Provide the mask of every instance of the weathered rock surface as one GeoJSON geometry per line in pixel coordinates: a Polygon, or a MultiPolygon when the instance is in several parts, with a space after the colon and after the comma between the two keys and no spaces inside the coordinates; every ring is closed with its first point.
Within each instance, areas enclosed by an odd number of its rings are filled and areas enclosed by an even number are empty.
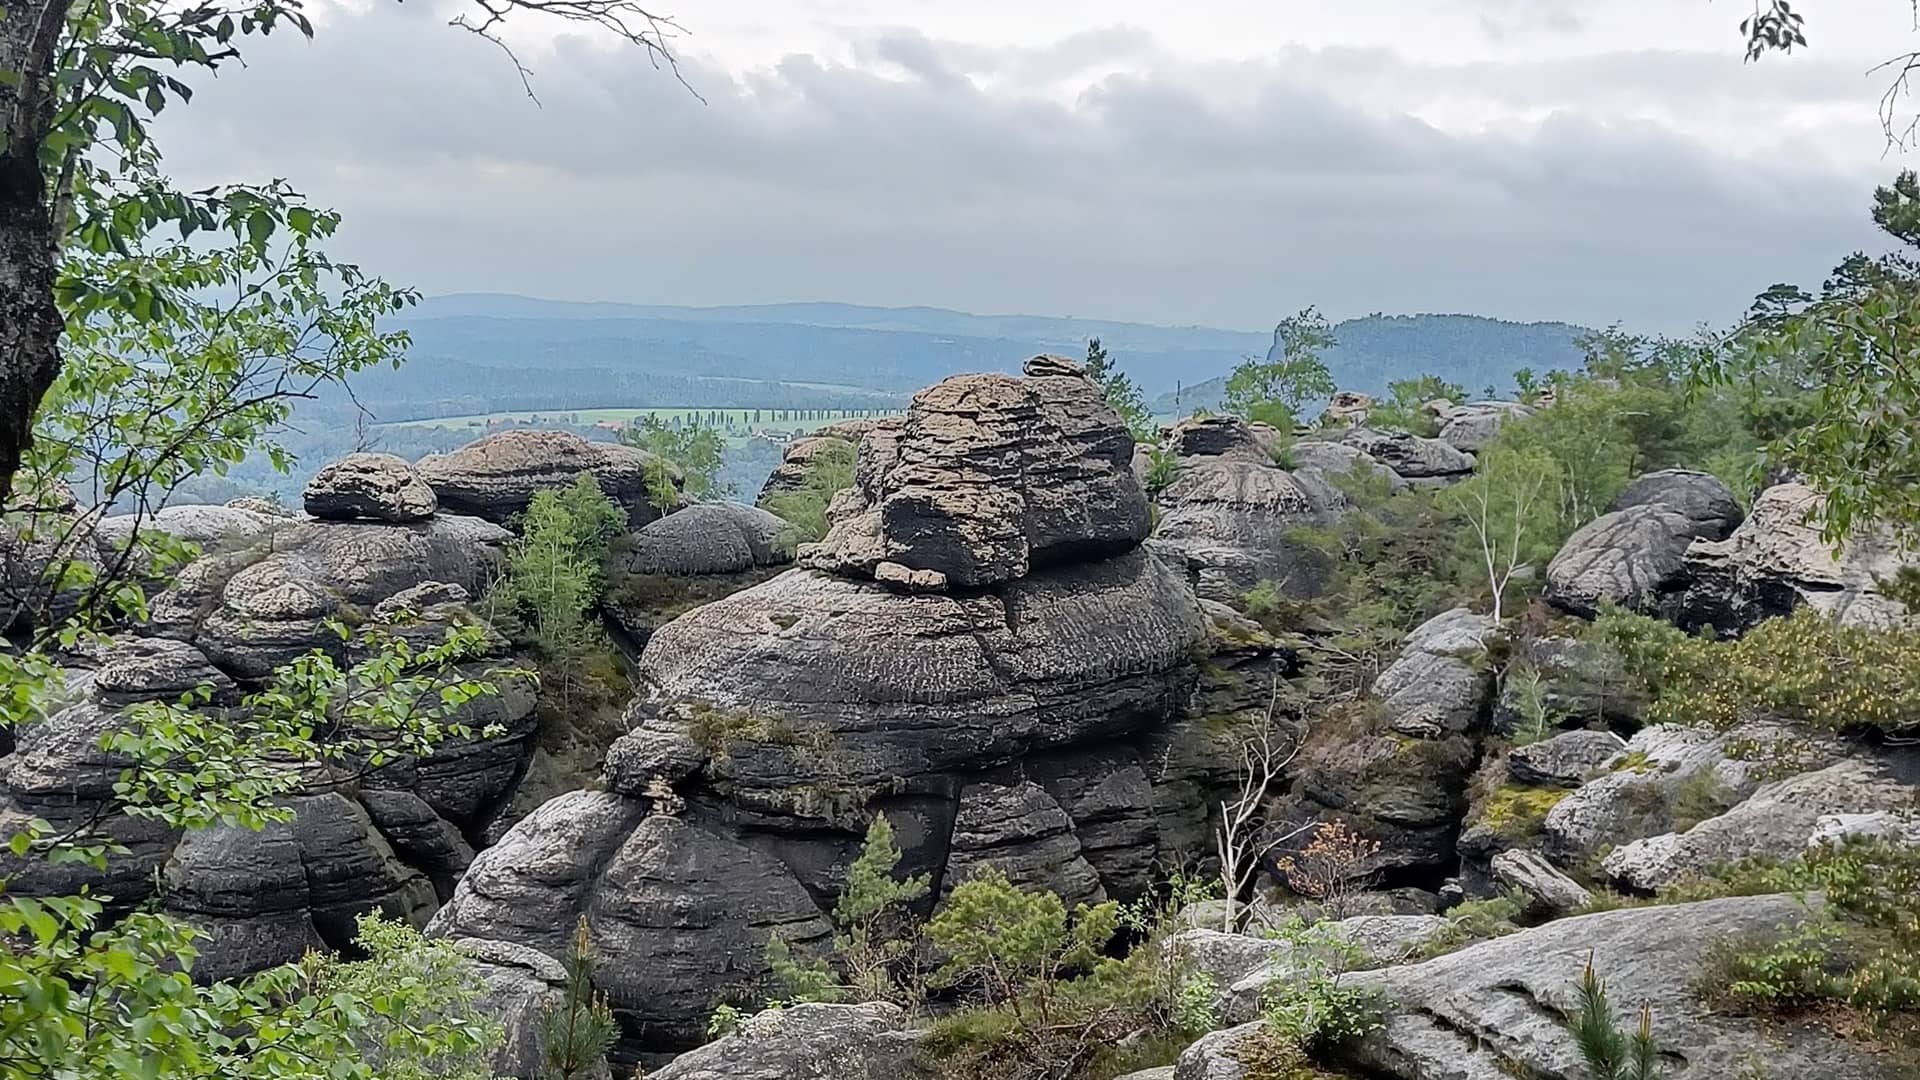
{"type": "Polygon", "coordinates": [[[1354,975],[1351,985],[1375,991],[1388,1010],[1385,1026],[1335,1054],[1339,1062],[1373,1076],[1415,1080],[1507,1080],[1518,1075],[1574,1080],[1588,1075],[1566,1020],[1577,1012],[1576,991],[1589,954],[1618,1008],[1651,1007],[1665,1061],[1676,1076],[1731,1077],[1757,1062],[1772,1080],[1866,1080],[1884,1075],[1883,1064],[1816,1025],[1775,1028],[1755,1019],[1710,1014],[1694,991],[1703,950],[1722,935],[1769,930],[1801,920],[1806,910],[1794,896],[1762,896],[1609,912],[1566,919],[1473,946],[1423,963],[1354,975]]]}
{"type": "Polygon", "coordinates": [[[1171,944],[1189,970],[1210,974],[1221,989],[1215,1003],[1223,1019],[1240,1023],[1259,1016],[1266,987],[1312,970],[1365,970],[1404,962],[1450,926],[1446,918],[1435,915],[1368,915],[1315,923],[1301,945],[1251,936],[1202,930],[1183,931],[1171,944]]]}
{"type": "Polygon", "coordinates": [[[948,889],[972,878],[982,867],[991,866],[1003,873],[1011,883],[1022,889],[1055,892],[1068,905],[1102,902],[1107,897],[1098,874],[1084,856],[1071,819],[1045,790],[1030,781],[1012,785],[981,783],[969,785],[962,793],[953,828],[945,880],[948,889]]]}
{"type": "Polygon", "coordinates": [[[1620,755],[1626,744],[1625,740],[1608,731],[1581,730],[1564,732],[1543,741],[1513,748],[1507,759],[1508,772],[1516,783],[1539,786],[1575,788],[1603,769],[1608,762],[1620,755]]]}
{"type": "Polygon", "coordinates": [[[1551,865],[1546,859],[1531,851],[1509,850],[1492,856],[1490,865],[1492,876],[1502,887],[1528,897],[1530,910],[1536,914],[1554,916],[1580,911],[1594,900],[1591,892],[1551,865]]]}
{"type": "Polygon", "coordinates": [[[1365,423],[1375,403],[1371,396],[1358,391],[1342,390],[1334,394],[1322,416],[1323,426],[1332,427],[1336,426],[1355,427],[1365,423]]]}
{"type": "Polygon", "coordinates": [[[1612,851],[1601,864],[1602,872],[1627,888],[1648,893],[1696,874],[1749,859],[1789,860],[1802,852],[1818,835],[1822,821],[1834,815],[1884,813],[1915,810],[1917,791],[1872,764],[1851,758],[1825,768],[1764,784],[1738,805],[1683,832],[1670,832],[1635,840],[1612,851]]]}
{"type": "Polygon", "coordinates": [[[748,1018],[738,1031],[680,1056],[662,1069],[648,1074],[654,1080],[919,1080],[930,1075],[919,1068],[917,1051],[922,1037],[899,1007],[884,1002],[855,1005],[808,1004],[761,1012],[748,1018]]]}
{"type": "Polygon", "coordinates": [[[1470,474],[1474,466],[1474,457],[1439,439],[1430,439],[1403,432],[1386,432],[1362,426],[1353,428],[1339,435],[1337,441],[1363,451],[1410,482],[1430,486],[1448,483],[1470,474]]]}
{"type": "MultiPolygon", "coordinates": [[[[781,462],[775,467],[756,499],[756,505],[765,505],[770,496],[784,492],[796,491],[804,487],[817,459],[823,454],[844,453],[851,457],[859,440],[843,435],[814,435],[791,440],[786,444],[781,462]]],[[[871,427],[878,425],[879,421],[862,421],[871,427]]]]}
{"type": "Polygon", "coordinates": [[[1816,490],[1796,482],[1769,487],[1755,499],[1749,518],[1725,540],[1696,542],[1685,553],[1685,567],[1690,580],[1682,605],[1681,622],[1691,627],[1710,625],[1726,633],[1737,633],[1804,604],[1846,625],[1882,627],[1909,623],[1913,618],[1903,603],[1881,592],[1880,581],[1893,579],[1904,566],[1919,565],[1890,535],[1878,531],[1857,533],[1844,541],[1837,558],[1813,516],[1821,503],[1816,490]]]}
{"type": "Polygon", "coordinates": [[[591,474],[607,496],[627,509],[630,521],[637,527],[661,515],[649,500],[648,472],[664,472],[676,489],[684,482],[676,466],[644,450],[615,443],[594,442],[567,432],[515,429],[492,434],[451,453],[424,457],[416,467],[446,510],[501,523],[524,511],[537,490],[567,487],[582,473],[591,474]]]}
{"type": "Polygon", "coordinates": [[[1440,440],[1463,452],[1477,454],[1493,441],[1504,423],[1532,415],[1533,409],[1517,402],[1488,400],[1452,406],[1439,413],[1441,426],[1438,435],[1440,440]]]}
{"type": "Polygon", "coordinates": [[[541,1027],[546,1012],[564,1005],[565,971],[557,961],[536,950],[507,942],[473,938],[455,940],[452,947],[469,957],[468,967],[485,988],[474,1004],[476,1011],[497,1021],[504,1030],[504,1041],[493,1057],[492,1068],[496,1076],[530,1080],[538,1076],[545,1063],[541,1027]]]}
{"type": "Polygon", "coordinates": [[[1680,469],[1665,469],[1644,474],[1634,480],[1610,505],[1609,511],[1619,511],[1641,505],[1657,505],[1681,514],[1692,523],[1700,536],[1714,540],[1721,539],[1733,532],[1742,522],[1744,514],[1737,500],[1725,483],[1709,473],[1680,469]]]}
{"type": "Polygon", "coordinates": [[[1757,786],[1755,764],[1730,757],[1726,749],[1729,738],[1766,738],[1770,729],[1755,724],[1723,735],[1703,728],[1656,725],[1639,731],[1604,768],[1610,770],[1584,784],[1552,807],[1543,823],[1547,854],[1563,866],[1574,866],[1602,849],[1669,832],[1673,828],[1676,801],[1690,786],[1695,793],[1709,792],[1730,804],[1750,794],[1757,786]]]}
{"type": "Polygon", "coordinates": [[[208,552],[244,544],[286,524],[285,518],[248,509],[210,505],[172,505],[144,516],[132,514],[109,516],[98,522],[97,537],[108,550],[119,550],[128,543],[136,531],[155,530],[208,552]]]}
{"type": "Polygon", "coordinates": [[[331,520],[364,519],[395,523],[421,521],[434,515],[439,503],[433,490],[408,462],[389,453],[354,453],[321,468],[307,483],[303,499],[305,510],[314,517],[331,520]]]}
{"type": "Polygon", "coordinates": [[[1040,567],[1128,550],[1144,539],[1150,527],[1146,499],[1130,467],[1134,443],[1097,388],[1070,362],[1049,356],[1028,361],[1026,379],[994,374],[955,376],[915,396],[903,419],[882,422],[864,436],[856,482],[822,543],[802,549],[801,565],[845,575],[869,577],[883,561],[940,573],[956,587],[978,587],[1013,581],[1040,567]]]}
{"type": "Polygon", "coordinates": [[[619,555],[618,565],[627,573],[680,577],[731,574],[792,561],[792,553],[778,542],[787,523],[768,511],[738,503],[717,502],[694,504],[652,522],[631,534],[619,555]]]}
{"type": "Polygon", "coordinates": [[[412,525],[313,521],[274,530],[270,542],[194,561],[150,604],[154,632],[193,642],[223,669],[242,679],[261,679],[290,660],[317,647],[337,654],[342,642],[324,623],[347,612],[369,612],[382,602],[426,581],[456,584],[476,595],[483,591],[500,564],[510,533],[478,519],[442,514],[412,525]]]}
{"type": "Polygon", "coordinates": [[[1685,571],[1684,554],[1699,534],[1696,523],[1681,512],[1653,503],[1607,513],[1572,533],[1547,567],[1545,596],[1551,604],[1574,614],[1589,617],[1596,615],[1603,604],[1611,603],[1639,612],[1656,614],[1674,607],[1690,579],[1685,571]]]}
{"type": "Polygon", "coordinates": [[[1493,674],[1478,662],[1497,627],[1492,618],[1462,608],[1445,612],[1418,627],[1405,638],[1399,657],[1376,677],[1371,691],[1381,702],[1390,727],[1401,734],[1421,739],[1466,732],[1480,721],[1491,690],[1493,674]]]}
{"type": "MultiPolygon", "coordinates": [[[[1153,550],[1185,570],[1199,596],[1232,604],[1261,582],[1272,582],[1285,596],[1309,597],[1321,594],[1332,565],[1329,555],[1295,538],[1295,529],[1329,524],[1346,505],[1346,498],[1320,465],[1283,468],[1273,453],[1279,443],[1272,429],[1223,415],[1182,421],[1169,432],[1167,446],[1177,457],[1177,469],[1170,484],[1156,496],[1162,513],[1152,539],[1153,550]]],[[[1355,468],[1383,468],[1352,447],[1321,443],[1327,449],[1312,460],[1346,471],[1355,468]],[[1343,459],[1335,447],[1352,455],[1343,459]]]]}

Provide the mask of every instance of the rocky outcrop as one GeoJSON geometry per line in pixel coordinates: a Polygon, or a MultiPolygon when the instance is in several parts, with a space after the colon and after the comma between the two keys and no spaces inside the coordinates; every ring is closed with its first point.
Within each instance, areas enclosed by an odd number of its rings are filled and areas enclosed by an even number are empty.
{"type": "Polygon", "coordinates": [[[1520,403],[1507,401],[1479,401],[1458,405],[1450,405],[1439,412],[1439,440],[1463,452],[1477,454],[1491,444],[1502,426],[1511,420],[1522,419],[1532,415],[1533,409],[1520,403]]]}
{"type": "Polygon", "coordinates": [[[257,680],[315,647],[338,654],[344,644],[325,624],[333,618],[368,614],[380,603],[425,581],[455,584],[475,595],[482,593],[501,564],[510,533],[478,519],[442,514],[409,525],[314,521],[274,529],[269,540],[196,561],[181,570],[170,587],[150,605],[153,633],[194,642],[221,668],[244,680],[257,680]]]}
{"type": "Polygon", "coordinates": [[[1492,730],[1500,736],[1537,738],[1546,733],[1530,730],[1541,718],[1522,714],[1523,679],[1514,677],[1529,669],[1538,679],[1539,703],[1551,728],[1603,725],[1625,728],[1637,727],[1647,704],[1644,687],[1628,673],[1624,659],[1612,646],[1575,637],[1550,635],[1528,638],[1516,644],[1516,665],[1510,666],[1491,717],[1492,730]]]}
{"type": "Polygon", "coordinates": [[[684,577],[735,574],[757,568],[792,562],[792,551],[779,542],[788,525],[781,519],[768,511],[739,503],[715,502],[695,504],[654,521],[631,534],[619,550],[615,568],[624,573],[684,577]]]}
{"type": "Polygon", "coordinates": [[[677,467],[647,451],[617,443],[593,442],[567,432],[515,429],[492,434],[451,453],[425,457],[415,466],[446,510],[504,524],[525,510],[536,491],[566,487],[582,474],[591,474],[605,494],[628,510],[630,522],[637,527],[661,515],[649,492],[649,475],[664,477],[676,491],[684,481],[677,467]]]}
{"type": "Polygon", "coordinates": [[[1309,728],[1308,743],[1295,766],[1294,790],[1276,804],[1277,819],[1294,828],[1325,820],[1341,820],[1381,847],[1358,871],[1386,886],[1406,884],[1432,888],[1453,870],[1460,822],[1465,811],[1467,782],[1479,755],[1474,733],[1485,713],[1492,678],[1476,661],[1495,628],[1490,618],[1459,609],[1435,617],[1407,637],[1401,655],[1374,682],[1375,709],[1362,709],[1344,722],[1309,728]]]}
{"type": "Polygon", "coordinates": [[[309,481],[302,497],[307,514],[327,520],[363,519],[394,523],[417,522],[432,517],[439,505],[434,491],[409,463],[392,454],[354,453],[321,468],[309,481]]]}
{"type": "Polygon", "coordinates": [[[1794,925],[1808,914],[1802,900],[1788,896],[1759,896],[1609,912],[1562,920],[1474,945],[1434,960],[1351,976],[1350,986],[1374,992],[1387,1011],[1383,1027],[1335,1051],[1336,1062],[1370,1076],[1415,1080],[1442,1076],[1462,1080],[1508,1080],[1513,1076],[1576,1077],[1588,1075],[1567,1020],[1577,1014],[1577,987],[1589,956],[1619,1010],[1650,1007],[1665,1062],[1676,1076],[1731,1077],[1758,1061],[1773,1080],[1869,1080],[1883,1075],[1883,1065],[1816,1024],[1777,1026],[1752,1018],[1716,1014],[1701,1003],[1695,991],[1704,950],[1724,936],[1794,925]]]}
{"type": "Polygon", "coordinates": [[[451,946],[467,958],[466,968],[483,989],[473,1004],[475,1011],[501,1025],[504,1038],[491,1063],[493,1075],[528,1080],[538,1077],[545,1064],[541,1025],[547,1012],[564,1006],[565,971],[556,960],[537,950],[503,941],[470,938],[454,941],[451,946]]]}
{"type": "MultiPolygon", "coordinates": [[[[1178,574],[1140,548],[1146,501],[1127,462],[1132,443],[1095,388],[1064,361],[1036,360],[1025,379],[961,375],[917,396],[904,418],[879,423],[862,437],[858,489],[833,501],[828,540],[803,552],[802,566],[694,609],[655,630],[638,659],[628,732],[607,754],[604,791],[574,793],[548,803],[479,855],[435,923],[437,933],[509,939],[558,955],[567,928],[584,915],[602,956],[599,978],[636,1048],[682,1048],[696,1040],[715,1002],[766,997],[766,940],[777,932],[803,950],[817,946],[869,821],[884,812],[903,852],[901,872],[930,875],[929,906],[982,865],[1078,899],[1135,897],[1181,843],[1204,848],[1207,814],[1234,759],[1212,737],[1237,723],[1246,694],[1202,679],[1196,660],[1223,631],[1204,614],[1178,574]]],[[[1221,678],[1284,663],[1270,638],[1222,647],[1221,678]]]]}
{"type": "Polygon", "coordinates": [[[1371,396],[1358,391],[1340,390],[1333,395],[1321,418],[1323,427],[1355,427],[1365,424],[1375,403],[1371,396]]]}
{"type": "Polygon", "coordinates": [[[1561,872],[1543,857],[1531,851],[1509,850],[1494,855],[1489,863],[1492,878],[1509,892],[1526,898],[1528,913],[1536,916],[1553,917],[1580,911],[1595,899],[1590,891],[1561,872]]]}
{"type": "Polygon", "coordinates": [[[1297,537],[1297,530],[1328,525],[1348,503],[1336,482],[1337,476],[1355,468],[1382,468],[1359,451],[1336,444],[1315,444],[1329,451],[1311,455],[1312,464],[1283,467],[1282,438],[1270,428],[1225,415],[1180,421],[1169,433],[1166,446],[1178,463],[1172,480],[1156,497],[1162,514],[1153,534],[1152,548],[1171,562],[1185,567],[1189,580],[1200,597],[1235,604],[1260,582],[1271,582],[1287,597],[1313,597],[1324,591],[1332,556],[1297,537]]]}
{"type": "Polygon", "coordinates": [[[808,1004],[760,1012],[743,1021],[740,1030],[683,1055],[649,1076],[654,1080],[931,1080],[933,1073],[920,1068],[918,1051],[924,1034],[899,1007],[884,1002],[853,1005],[808,1004]]]}
{"type": "Polygon", "coordinates": [[[1515,783],[1533,786],[1575,788],[1605,769],[1608,763],[1621,755],[1627,741],[1608,731],[1579,730],[1565,732],[1539,742],[1515,747],[1507,757],[1507,771],[1515,783]]]}
{"type": "Polygon", "coordinates": [[[1362,426],[1349,429],[1338,436],[1337,441],[1363,451],[1411,483],[1420,486],[1439,486],[1464,478],[1473,471],[1474,457],[1442,440],[1425,438],[1404,432],[1383,431],[1362,426]]]}
{"type": "MultiPolygon", "coordinates": [[[[836,434],[819,434],[790,440],[785,447],[781,461],[773,470],[756,499],[756,505],[766,505],[770,497],[781,493],[800,490],[807,485],[809,477],[817,467],[817,461],[824,455],[842,454],[851,460],[859,439],[836,434]]],[[[864,422],[877,427],[878,421],[864,422]]]]}
{"type": "Polygon", "coordinates": [[[125,637],[108,646],[93,669],[69,672],[60,709],[22,730],[13,751],[0,757],[0,827],[38,817],[63,830],[90,825],[100,838],[126,849],[109,853],[105,867],[0,855],[0,873],[17,896],[69,895],[83,888],[114,897],[115,912],[148,900],[198,930],[196,977],[222,979],[297,959],[309,946],[344,948],[354,939],[354,916],[374,909],[422,925],[472,856],[464,832],[512,790],[531,730],[532,688],[477,661],[462,676],[492,680],[498,691],[478,698],[452,720],[478,727],[500,722],[502,732],[448,747],[426,759],[399,755],[364,776],[330,781],[322,774],[282,803],[291,818],[255,831],[224,824],[179,834],[147,818],[126,815],[115,800],[114,786],[131,760],[101,748],[107,734],[137,728],[128,708],[150,701],[179,701],[188,691],[204,690],[204,709],[216,716],[239,705],[236,682],[189,642],[125,637]]]}
{"type": "Polygon", "coordinates": [[[1817,514],[1822,500],[1814,489],[1794,482],[1769,487],[1755,499],[1749,518],[1725,540],[1697,542],[1685,551],[1684,563],[1689,580],[1680,611],[1681,622],[1690,627],[1712,626],[1725,633],[1740,633],[1763,621],[1806,605],[1843,624],[1879,627],[1910,623],[1913,617],[1902,602],[1881,592],[1881,582],[1895,577],[1903,567],[1920,565],[1888,532],[1863,530],[1845,539],[1836,556],[1834,546],[1822,538],[1817,514]]]}
{"type": "Polygon", "coordinates": [[[1168,944],[1186,970],[1208,974],[1220,990],[1215,1002],[1219,1016],[1230,1022],[1243,1022],[1259,1016],[1268,986],[1316,971],[1360,971],[1404,962],[1449,928],[1448,919],[1434,915],[1368,915],[1313,923],[1302,936],[1291,942],[1204,930],[1183,931],[1168,944]]]}
{"type": "Polygon", "coordinates": [[[1848,759],[1825,768],[1766,783],[1726,812],[1679,831],[1640,838],[1614,849],[1601,863],[1601,872],[1628,890],[1652,892],[1683,879],[1751,859],[1784,861],[1794,858],[1818,838],[1824,823],[1836,816],[1915,811],[1917,791],[1876,766],[1858,759],[1848,759]]]}
{"type": "Polygon", "coordinates": [[[1133,441],[1098,391],[1071,362],[1050,356],[1028,361],[1026,379],[994,374],[955,376],[915,396],[903,419],[884,421],[864,436],[855,487],[836,501],[832,527],[823,542],[801,550],[801,565],[845,576],[870,577],[884,562],[934,574],[955,588],[976,588],[1015,581],[1036,569],[1129,550],[1145,538],[1150,525],[1145,497],[1131,470],[1133,441]]]}
{"type": "Polygon", "coordinates": [[[1706,474],[1670,470],[1641,477],[1623,494],[1612,510],[1573,533],[1547,568],[1545,595],[1549,602],[1578,616],[1593,617],[1607,603],[1650,614],[1671,614],[1681,606],[1683,593],[1695,577],[1686,560],[1690,546],[1697,540],[1718,541],[1740,522],[1737,504],[1723,483],[1706,474]]]}

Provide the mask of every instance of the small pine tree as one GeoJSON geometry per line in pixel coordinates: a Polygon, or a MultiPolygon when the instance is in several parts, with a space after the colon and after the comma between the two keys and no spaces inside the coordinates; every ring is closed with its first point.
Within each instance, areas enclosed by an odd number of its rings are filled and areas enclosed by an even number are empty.
{"type": "Polygon", "coordinates": [[[1629,1034],[1618,1027],[1602,981],[1597,977],[1590,954],[1582,979],[1579,994],[1580,1009],[1570,1026],[1581,1055],[1591,1071],[1593,1080],[1661,1080],[1658,1045],[1653,1035],[1650,1006],[1643,1004],[1636,1029],[1629,1034]]]}
{"type": "Polygon", "coordinates": [[[544,1062],[539,1080],[577,1080],[595,1074],[617,1035],[614,1017],[603,996],[596,994],[592,985],[593,956],[589,928],[583,917],[577,925],[575,940],[563,962],[566,978],[563,1001],[549,1008],[542,1017],[541,1030],[544,1062]]]}
{"type": "Polygon", "coordinates": [[[894,875],[903,854],[895,843],[893,829],[884,814],[876,814],[867,831],[861,854],[851,866],[846,887],[835,908],[833,918],[840,928],[833,946],[846,970],[849,982],[861,1000],[889,1000],[903,996],[891,969],[910,952],[910,944],[900,932],[909,905],[925,897],[931,888],[927,874],[919,874],[900,881],[894,875]]]}
{"type": "Polygon", "coordinates": [[[1158,428],[1140,390],[1127,374],[1114,367],[1107,351],[1098,337],[1088,340],[1084,370],[1088,379],[1100,387],[1108,403],[1139,443],[1157,441],[1158,428]]]}

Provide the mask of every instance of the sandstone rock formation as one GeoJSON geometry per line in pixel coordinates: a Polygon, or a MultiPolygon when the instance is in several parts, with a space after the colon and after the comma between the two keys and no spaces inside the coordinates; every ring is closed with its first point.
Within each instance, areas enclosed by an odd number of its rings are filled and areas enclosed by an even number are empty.
{"type": "Polygon", "coordinates": [[[1505,401],[1477,401],[1459,405],[1450,405],[1439,413],[1440,428],[1438,438],[1458,450],[1476,455],[1494,440],[1504,422],[1532,415],[1533,409],[1520,403],[1505,401]]]}
{"type": "MultiPolygon", "coordinates": [[[[1589,955],[1615,1002],[1646,1003],[1654,1017],[1663,1059],[1675,1075],[1732,1078],[1759,1061],[1773,1080],[1866,1080],[1883,1075],[1881,1064],[1815,1023],[1775,1026],[1753,1018],[1718,1015],[1700,1003],[1695,987],[1704,949],[1724,936],[1794,925],[1808,914],[1801,900],[1791,896],[1758,896],[1602,913],[1560,920],[1421,963],[1353,975],[1350,985],[1376,992],[1388,1011],[1384,1026],[1335,1052],[1336,1062],[1370,1076],[1414,1080],[1443,1076],[1460,1080],[1507,1080],[1515,1075],[1583,1077],[1586,1069],[1566,1019],[1577,1012],[1575,993],[1589,955]]],[[[1205,1053],[1198,1044],[1183,1057],[1176,1077],[1191,1076],[1187,1058],[1205,1053]]]]}
{"type": "Polygon", "coordinates": [[[1800,483],[1785,483],[1766,489],[1755,500],[1749,518],[1725,540],[1697,542],[1685,551],[1685,569],[1690,578],[1682,605],[1681,621],[1688,626],[1712,626],[1726,633],[1737,633],[1804,604],[1844,624],[1883,627],[1912,620],[1904,604],[1880,591],[1880,582],[1894,577],[1903,566],[1920,565],[1888,534],[1877,531],[1860,532],[1846,539],[1836,558],[1833,546],[1823,539],[1815,515],[1820,503],[1818,492],[1800,483]]]}
{"type": "Polygon", "coordinates": [[[1591,618],[1605,602],[1642,612],[1655,614],[1674,611],[1691,578],[1684,558],[1695,539],[1720,540],[1739,522],[1739,511],[1731,493],[1716,479],[1705,474],[1669,470],[1640,478],[1621,497],[1612,510],[1573,533],[1547,568],[1545,597],[1559,608],[1591,618]]]}
{"type": "Polygon", "coordinates": [[[1205,615],[1179,575],[1138,546],[1146,526],[1145,498],[1129,466],[1131,441],[1096,389],[1065,361],[1036,359],[1025,378],[961,375],[920,394],[902,418],[879,423],[862,438],[857,489],[834,501],[828,540],[802,552],[802,567],[692,610],[655,631],[640,658],[629,732],[607,755],[605,791],[573,793],[546,804],[478,858],[433,926],[441,934],[509,939],[557,954],[576,917],[586,916],[602,957],[599,978],[637,1046],[688,1046],[717,1000],[757,1000],[769,992],[765,942],[776,932],[804,951],[825,939],[829,911],[871,816],[886,813],[904,853],[901,870],[931,875],[931,904],[974,866],[988,865],[1079,898],[1138,895],[1157,860],[1174,865],[1199,852],[1174,847],[1206,839],[1205,818],[1233,764],[1209,733],[1231,730],[1250,695],[1229,677],[1243,663],[1264,674],[1278,652],[1254,627],[1204,680],[1194,658],[1241,626],[1205,615]]]}
{"type": "Polygon", "coordinates": [[[660,1070],[647,1074],[655,1080],[880,1080],[932,1080],[932,1074],[920,1068],[918,1051],[925,1031],[915,1029],[902,1009],[882,1002],[855,1005],[810,1004],[761,1012],[745,1020],[739,1031],[679,1057],[660,1070]]]}
{"type": "Polygon", "coordinates": [[[1340,390],[1333,395],[1322,416],[1322,425],[1326,427],[1355,427],[1365,424],[1374,405],[1374,399],[1369,395],[1358,391],[1340,390]]]}
{"type": "Polygon", "coordinates": [[[311,516],[331,520],[364,519],[397,523],[420,521],[432,516],[439,506],[434,491],[409,463],[394,455],[375,453],[354,453],[321,468],[309,481],[304,492],[304,507],[311,516]]]}
{"type": "MultiPolygon", "coordinates": [[[[1272,581],[1283,595],[1300,598],[1318,595],[1324,590],[1331,557],[1294,536],[1295,529],[1328,525],[1346,506],[1346,499],[1337,485],[1338,476],[1354,469],[1385,469],[1363,453],[1340,444],[1318,443],[1289,469],[1282,466],[1282,439],[1271,428],[1224,415],[1180,421],[1167,435],[1166,448],[1178,462],[1171,483],[1156,496],[1162,513],[1151,543],[1154,550],[1175,565],[1183,566],[1196,592],[1206,599],[1235,604],[1261,581],[1272,581]]],[[[1289,448],[1288,458],[1308,443],[1289,448]]]]}
{"type": "Polygon", "coordinates": [[[637,657],[655,629],[686,611],[763,581],[794,558],[789,526],[764,509],[731,502],[698,503],[651,522],[617,543],[609,564],[608,588],[602,606],[623,647],[637,657]]]}
{"type": "Polygon", "coordinates": [[[604,493],[627,509],[631,523],[639,527],[661,515],[649,499],[648,473],[665,475],[676,490],[684,481],[676,466],[646,451],[616,443],[593,442],[567,432],[515,429],[492,434],[451,453],[426,457],[415,466],[447,510],[502,524],[525,510],[535,491],[568,486],[583,472],[593,475],[604,493]]]}
{"type": "Polygon", "coordinates": [[[1411,483],[1421,486],[1439,486],[1463,479],[1473,471],[1474,457],[1446,442],[1396,431],[1384,431],[1361,426],[1339,434],[1337,441],[1363,451],[1411,483]]]}
{"type": "MultiPolygon", "coordinates": [[[[781,462],[776,466],[763,486],[756,500],[756,505],[765,505],[770,497],[779,493],[795,491],[805,486],[810,469],[822,454],[834,452],[853,453],[859,440],[844,434],[816,434],[791,440],[786,444],[781,462]]],[[[877,426],[878,421],[860,421],[868,426],[860,432],[861,436],[873,426],[877,426]]],[[[840,431],[839,425],[831,425],[831,430],[840,431]]]]}

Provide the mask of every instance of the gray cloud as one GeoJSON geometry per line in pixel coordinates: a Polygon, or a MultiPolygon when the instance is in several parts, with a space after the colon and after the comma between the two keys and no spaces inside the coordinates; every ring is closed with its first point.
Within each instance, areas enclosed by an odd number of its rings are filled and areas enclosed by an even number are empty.
{"type": "Polygon", "coordinates": [[[415,5],[333,20],[313,43],[270,42],[163,127],[172,166],[191,182],[284,175],[348,216],[341,254],[429,291],[508,290],[558,297],[690,304],[827,299],[1254,327],[1310,302],[1332,312],[1451,311],[1681,328],[1737,315],[1753,292],[1776,279],[1814,281],[1847,250],[1873,241],[1863,213],[1871,183],[1892,166],[1832,151],[1849,139],[1875,150],[1872,107],[1855,68],[1796,62],[1759,72],[1727,56],[1648,52],[1522,64],[1420,62],[1379,49],[1290,49],[1257,61],[1197,65],[1166,56],[1139,30],[1097,29],[1047,46],[990,50],[897,30],[854,42],[850,64],[801,55],[737,77],[695,57],[684,70],[706,104],[631,54],[567,39],[529,61],[542,104],[534,107],[497,51],[415,5]],[[1846,121],[1753,122],[1749,140],[1732,145],[1642,117],[1662,109],[1698,117],[1765,118],[1828,108],[1846,121]],[[1531,121],[1441,125],[1423,118],[1432,102],[1542,111],[1531,121]],[[1070,91],[1074,74],[1128,68],[1070,91]]]}

